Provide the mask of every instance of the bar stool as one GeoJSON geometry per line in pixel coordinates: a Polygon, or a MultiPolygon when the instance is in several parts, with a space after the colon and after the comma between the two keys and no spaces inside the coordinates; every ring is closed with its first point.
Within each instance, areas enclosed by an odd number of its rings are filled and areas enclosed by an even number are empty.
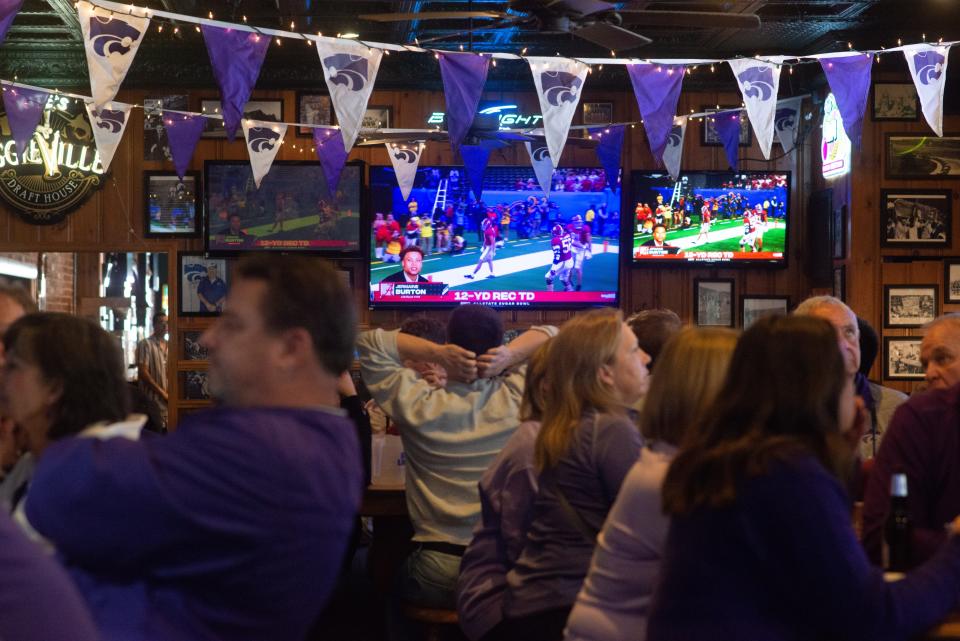
{"type": "Polygon", "coordinates": [[[457,610],[452,610],[426,607],[410,603],[403,603],[403,612],[405,617],[420,624],[423,628],[425,641],[459,641],[464,638],[459,628],[457,610]]]}

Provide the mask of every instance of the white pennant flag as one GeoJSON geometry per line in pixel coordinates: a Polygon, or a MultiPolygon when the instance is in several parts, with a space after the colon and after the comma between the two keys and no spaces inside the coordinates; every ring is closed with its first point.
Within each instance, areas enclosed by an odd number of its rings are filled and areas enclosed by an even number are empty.
{"type": "Polygon", "coordinates": [[[904,46],[904,54],[919,97],[923,113],[928,124],[938,136],[943,137],[943,109],[944,91],[948,60],[950,47],[923,44],[904,46]]]}
{"type": "Polygon", "coordinates": [[[728,62],[736,78],[741,91],[748,116],[758,140],[759,145],[765,159],[769,160],[774,134],[774,122],[782,61],[786,58],[774,56],[761,60],[750,58],[733,59],[728,62]]]}
{"type": "Polygon", "coordinates": [[[248,119],[242,119],[241,123],[248,151],[251,167],[256,185],[259,189],[262,180],[269,171],[286,134],[287,124],[281,123],[248,119]]]}
{"type": "Polygon", "coordinates": [[[558,166],[573,117],[579,103],[585,79],[589,69],[588,65],[575,60],[558,57],[527,57],[540,102],[545,135],[550,157],[554,167],[558,166]]]}
{"type": "Polygon", "coordinates": [[[398,144],[387,142],[386,144],[388,155],[392,163],[403,200],[407,201],[413,187],[421,155],[425,145],[421,142],[410,144],[398,144]]]}
{"type": "Polygon", "coordinates": [[[113,100],[143,40],[151,21],[147,18],[111,12],[81,0],[77,5],[78,14],[84,40],[93,100],[95,106],[100,107],[113,100]]]}
{"type": "Polygon", "coordinates": [[[801,120],[801,108],[803,97],[796,97],[780,101],[777,104],[775,119],[775,129],[777,138],[781,145],[785,154],[789,154],[795,148],[796,138],[796,133],[801,120]]]}
{"type": "Polygon", "coordinates": [[[673,126],[667,139],[662,158],[663,162],[671,177],[674,181],[678,180],[680,169],[684,138],[688,120],[688,116],[675,116],[673,120],[673,126]]]}
{"type": "Polygon", "coordinates": [[[372,91],[383,53],[382,50],[370,48],[360,43],[342,40],[317,39],[316,45],[323,69],[326,82],[342,133],[345,150],[349,152],[352,148],[358,135],[369,98],[372,91]]]}
{"type": "Polygon", "coordinates": [[[85,106],[91,123],[94,137],[104,173],[108,170],[128,122],[132,105],[117,102],[113,102],[100,109],[96,109],[92,102],[86,102],[85,106]]]}
{"type": "Polygon", "coordinates": [[[545,196],[549,197],[553,173],[554,169],[549,150],[541,139],[536,142],[525,142],[525,146],[531,159],[531,164],[533,168],[539,184],[545,196]]]}

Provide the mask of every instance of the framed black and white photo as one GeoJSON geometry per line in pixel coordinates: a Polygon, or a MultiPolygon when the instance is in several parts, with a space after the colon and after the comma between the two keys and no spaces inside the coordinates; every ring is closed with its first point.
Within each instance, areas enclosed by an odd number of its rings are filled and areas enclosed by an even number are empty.
{"type": "Polygon", "coordinates": [[[211,398],[208,385],[208,372],[205,370],[188,370],[179,372],[181,381],[182,397],[183,400],[206,400],[211,398]]]}
{"type": "Polygon", "coordinates": [[[604,125],[613,123],[613,102],[583,102],[583,125],[604,125]]]}
{"type": "MultiPolygon", "coordinates": [[[[717,134],[714,122],[713,115],[719,111],[722,111],[739,108],[736,106],[722,106],[718,109],[715,107],[705,107],[701,107],[701,112],[706,114],[701,121],[701,144],[704,146],[722,146],[722,143],[717,134]]],[[[741,127],[739,141],[739,147],[749,147],[752,143],[752,132],[747,114],[744,109],[740,114],[740,121],[741,127]]]]}
{"type": "Polygon", "coordinates": [[[833,296],[840,300],[845,302],[846,298],[846,289],[845,266],[840,266],[833,269],[833,296]]]}
{"type": "Polygon", "coordinates": [[[945,248],[951,245],[952,190],[884,189],[881,193],[881,247],[912,247],[945,248]]]}
{"type": "MultiPolygon", "coordinates": [[[[249,100],[245,106],[243,116],[245,118],[271,122],[283,122],[283,100],[249,100]]],[[[207,138],[226,138],[227,134],[222,120],[214,118],[207,118],[202,137],[207,138]]],[[[221,104],[220,100],[213,100],[203,99],[201,103],[201,112],[205,114],[222,115],[221,104]]],[[[237,134],[238,138],[242,138],[243,134],[241,129],[238,125],[237,134]]]]}
{"type": "Polygon", "coordinates": [[[361,126],[362,128],[379,129],[390,128],[392,121],[392,107],[388,106],[368,106],[365,111],[361,126]]]}
{"type": "Polygon", "coordinates": [[[943,136],[893,133],[885,135],[885,178],[890,179],[936,179],[960,177],[960,134],[950,133],[943,136]]]}
{"type": "Polygon", "coordinates": [[[920,108],[918,95],[915,86],[911,83],[886,83],[878,82],[873,85],[872,118],[876,121],[915,121],[919,119],[920,108]]]}
{"type": "Polygon", "coordinates": [[[162,110],[167,109],[182,111],[189,110],[188,95],[172,95],[158,98],[145,98],[143,102],[144,120],[144,138],[143,157],[144,161],[172,161],[172,155],[169,148],[167,133],[162,121],[162,110]]]}
{"type": "Polygon", "coordinates": [[[883,341],[884,353],[884,379],[891,380],[920,381],[924,379],[924,371],[920,359],[921,337],[884,337],[883,341]]]}
{"type": "Polygon", "coordinates": [[[733,306],[734,294],[734,279],[704,279],[696,278],[694,285],[694,299],[696,303],[696,324],[700,326],[710,326],[733,327],[735,319],[733,306]]]}
{"type": "Polygon", "coordinates": [[[144,237],[198,237],[200,232],[199,213],[201,209],[201,197],[200,190],[201,180],[199,171],[187,171],[182,181],[175,172],[159,171],[144,171],[144,237]]]}
{"type": "Polygon", "coordinates": [[[789,296],[771,295],[745,295],[740,297],[741,320],[742,328],[745,330],[762,317],[772,315],[783,315],[787,314],[790,304],[789,296]]]}
{"type": "Polygon", "coordinates": [[[936,318],[939,307],[939,286],[934,284],[924,285],[884,285],[884,328],[913,328],[920,327],[936,318]]]}
{"type": "Polygon", "coordinates": [[[960,257],[951,257],[944,260],[944,276],[943,280],[944,292],[944,304],[955,304],[960,303],[960,257]]]}
{"type": "Polygon", "coordinates": [[[208,258],[198,254],[179,254],[179,316],[215,316],[221,313],[228,290],[228,261],[223,258],[208,258]]]}
{"type": "Polygon", "coordinates": [[[183,332],[183,360],[190,361],[205,361],[209,358],[206,348],[200,342],[201,331],[193,330],[195,331],[187,331],[183,332]]]}
{"type": "MultiPolygon", "coordinates": [[[[323,93],[297,92],[296,115],[296,122],[301,124],[330,126],[334,124],[334,117],[330,95],[323,93]]],[[[314,129],[310,127],[296,127],[296,135],[300,137],[312,137],[314,129]]]]}

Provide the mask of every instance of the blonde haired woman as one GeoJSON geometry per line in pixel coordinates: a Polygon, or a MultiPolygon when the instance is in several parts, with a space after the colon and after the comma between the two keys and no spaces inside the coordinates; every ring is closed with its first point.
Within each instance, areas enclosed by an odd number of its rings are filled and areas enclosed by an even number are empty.
{"type": "Polygon", "coordinates": [[[724,380],[738,335],[731,330],[688,327],[673,337],[662,351],[645,401],[640,423],[646,442],[639,459],[628,474],[600,534],[589,571],[569,618],[565,635],[566,641],[637,641],[645,638],[646,619],[666,537],[669,520],[663,515],[660,498],[662,485],[668,467],[690,427],[699,424],[704,412],[714,400],[724,380]]]}
{"type": "Polygon", "coordinates": [[[637,339],[618,310],[606,309],[585,312],[567,322],[552,342],[547,358],[542,401],[542,426],[535,445],[535,462],[540,471],[538,494],[534,500],[532,518],[523,549],[513,569],[508,573],[504,607],[505,620],[484,639],[536,639],[543,641],[561,638],[564,624],[587,571],[599,531],[627,473],[637,458],[641,443],[640,434],[627,409],[646,393],[649,357],[638,347],[637,339]]]}

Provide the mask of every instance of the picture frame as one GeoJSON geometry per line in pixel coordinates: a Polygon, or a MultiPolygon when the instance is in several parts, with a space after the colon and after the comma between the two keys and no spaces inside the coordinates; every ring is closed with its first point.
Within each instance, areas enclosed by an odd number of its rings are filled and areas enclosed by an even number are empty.
{"type": "Polygon", "coordinates": [[[833,210],[831,225],[832,259],[844,259],[846,255],[847,233],[846,235],[847,218],[847,204],[833,210]]]}
{"type": "Polygon", "coordinates": [[[943,300],[944,304],[960,304],[960,257],[951,257],[944,260],[944,274],[943,278],[944,296],[943,300]]]}
{"type": "Polygon", "coordinates": [[[208,361],[208,356],[207,350],[200,342],[200,337],[203,332],[199,330],[191,330],[182,332],[183,361],[208,361]]]}
{"type": "Polygon", "coordinates": [[[145,98],[143,102],[144,123],[143,161],[155,162],[172,161],[172,156],[169,146],[166,130],[162,121],[162,110],[169,109],[183,111],[189,110],[189,102],[187,94],[181,94],[152,98],[145,98]]]}
{"type": "Polygon", "coordinates": [[[946,248],[951,247],[952,211],[952,189],[882,189],[880,200],[881,213],[880,226],[881,247],[946,248]]]}
{"type": "MultiPolygon", "coordinates": [[[[701,112],[706,114],[700,123],[701,141],[701,146],[722,146],[722,143],[717,134],[713,120],[711,115],[718,112],[738,108],[738,106],[733,105],[717,107],[705,106],[701,107],[701,112]]],[[[739,147],[750,147],[752,144],[752,132],[748,116],[745,110],[741,114],[741,128],[739,142],[739,147]]]]}
{"type": "MultiPolygon", "coordinates": [[[[270,99],[268,100],[249,100],[244,107],[243,117],[270,122],[283,122],[283,99],[270,99]]],[[[201,138],[207,138],[226,139],[227,135],[222,120],[207,118],[201,138]]],[[[217,99],[201,99],[200,113],[209,114],[221,114],[221,101],[217,99]]],[[[238,137],[242,137],[242,132],[238,127],[238,137]]]]}
{"type": "Polygon", "coordinates": [[[228,260],[224,258],[211,258],[201,254],[180,254],[178,258],[179,276],[179,316],[216,316],[221,313],[224,300],[229,289],[230,276],[228,270],[228,260]],[[203,279],[210,280],[210,268],[216,269],[216,278],[211,285],[201,285],[203,279]],[[201,295],[213,306],[213,310],[201,301],[201,295]]]}
{"type": "Polygon", "coordinates": [[[939,286],[935,284],[884,285],[884,328],[918,328],[935,319],[939,313],[939,286]]]}
{"type": "MultiPolygon", "coordinates": [[[[297,123],[312,125],[324,125],[329,126],[334,124],[335,116],[332,106],[331,98],[328,93],[298,91],[296,95],[296,111],[295,118],[297,123]]],[[[298,126],[295,133],[297,137],[312,138],[314,129],[310,127],[302,127],[298,126]]]]}
{"type": "Polygon", "coordinates": [[[186,171],[182,182],[176,172],[147,170],[143,172],[144,221],[143,226],[143,236],[149,238],[192,238],[199,237],[201,229],[200,214],[202,210],[201,187],[201,171],[186,171]]]}
{"type": "Polygon", "coordinates": [[[918,121],[921,110],[918,96],[915,86],[911,83],[900,83],[876,82],[873,86],[873,93],[871,105],[872,109],[872,117],[874,121],[918,121]]]}
{"type": "Polygon", "coordinates": [[[208,384],[208,372],[204,369],[194,369],[192,370],[184,370],[179,372],[181,395],[181,400],[194,401],[209,400],[211,397],[208,384]]]}
{"type": "Polygon", "coordinates": [[[777,314],[786,315],[790,307],[790,297],[781,295],[741,295],[740,300],[740,310],[741,326],[745,330],[762,317],[777,314]]]}
{"type": "Polygon", "coordinates": [[[584,102],[582,106],[583,112],[582,121],[584,125],[605,125],[613,123],[613,102],[584,102]]]}
{"type": "Polygon", "coordinates": [[[846,289],[845,266],[841,266],[833,268],[833,296],[844,302],[846,299],[846,289]]]}
{"type": "Polygon", "coordinates": [[[366,108],[360,128],[371,129],[378,129],[391,128],[393,119],[392,116],[392,106],[381,106],[371,105],[366,108]]]}
{"type": "Polygon", "coordinates": [[[917,381],[924,380],[924,371],[920,359],[921,337],[899,337],[884,336],[883,341],[884,367],[883,376],[884,380],[917,381]]]}
{"type": "Polygon", "coordinates": [[[960,133],[947,133],[942,137],[932,135],[920,135],[912,133],[886,133],[885,137],[884,154],[885,178],[890,179],[929,179],[934,180],[960,177],[960,133]]]}
{"type": "Polygon", "coordinates": [[[695,317],[697,326],[734,327],[735,319],[735,313],[733,308],[734,292],[734,279],[705,279],[697,278],[694,282],[694,299],[696,303],[695,317]]]}

